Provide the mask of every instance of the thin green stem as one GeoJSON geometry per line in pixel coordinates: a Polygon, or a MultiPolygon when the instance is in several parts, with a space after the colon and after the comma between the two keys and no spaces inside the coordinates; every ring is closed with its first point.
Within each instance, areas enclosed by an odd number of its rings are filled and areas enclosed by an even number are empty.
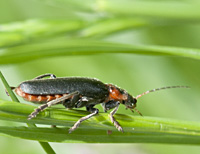
{"type": "MultiPolygon", "coordinates": [[[[0,70],[0,77],[9,95],[14,102],[19,102],[19,101],[11,89],[8,83],[1,72],[0,70]]],[[[40,142],[39,140],[39,143],[47,154],[55,154],[54,150],[52,148],[49,144],[48,142],[40,142]]],[[[38,127],[34,124],[31,124],[27,123],[28,126],[31,127],[38,127]]]]}
{"type": "Polygon", "coordinates": [[[52,148],[48,143],[49,142],[39,142],[39,143],[45,151],[47,154],[55,154],[54,150],[52,148]]]}
{"type": "Polygon", "coordinates": [[[17,98],[10,87],[8,83],[1,72],[0,70],[0,77],[5,87],[7,92],[11,98],[13,100],[11,101],[18,102],[19,102],[18,98],[17,98]]]}

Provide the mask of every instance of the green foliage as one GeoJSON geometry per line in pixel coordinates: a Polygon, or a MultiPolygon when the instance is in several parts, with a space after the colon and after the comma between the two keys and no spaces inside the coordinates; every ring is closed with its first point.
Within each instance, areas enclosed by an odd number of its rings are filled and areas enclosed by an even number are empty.
{"type": "Polygon", "coordinates": [[[173,47],[155,46],[130,45],[127,44],[113,43],[102,41],[96,40],[86,40],[88,39],[79,40],[75,39],[71,40],[67,40],[64,38],[65,39],[52,40],[54,41],[49,40],[47,41],[14,47],[9,48],[5,50],[6,52],[1,57],[0,55],[1,60],[0,64],[7,64],[20,62],[24,62],[41,58],[60,56],[81,55],[87,55],[103,53],[132,53],[136,54],[155,55],[163,55],[168,56],[170,55],[188,57],[198,59],[200,59],[200,50],[196,49],[182,48],[173,47]],[[190,52],[187,51],[189,50],[190,52]]]}
{"type": "Polygon", "coordinates": [[[59,127],[54,128],[46,127],[21,127],[23,126],[16,127],[0,126],[0,133],[11,136],[25,139],[34,140],[45,142],[52,142],[71,143],[71,142],[82,143],[84,142],[91,143],[156,143],[186,144],[200,144],[200,124],[194,122],[182,121],[166,119],[149,117],[141,117],[128,115],[124,115],[116,114],[115,117],[123,127],[125,132],[118,132],[116,128],[112,124],[109,120],[108,113],[100,113],[99,115],[92,118],[81,124],[80,128],[70,134],[68,133],[68,129],[80,118],[89,114],[85,111],[70,110],[68,111],[60,109],[48,109],[41,113],[35,118],[29,121],[27,120],[27,116],[34,110],[35,106],[28,105],[5,101],[0,100],[0,119],[18,122],[28,123],[33,123],[49,125],[55,125],[59,127]],[[108,135],[108,131],[111,131],[112,133],[108,135]],[[64,126],[60,128],[59,126],[64,126]]]}
{"type": "MultiPolygon", "coordinates": [[[[33,78],[38,75],[46,73],[53,73],[59,76],[85,76],[98,78],[106,82],[115,84],[128,90],[131,94],[136,95],[146,90],[162,86],[173,85],[187,85],[192,87],[190,91],[182,91],[165,92],[158,94],[152,94],[139,100],[138,107],[149,116],[141,117],[133,116],[121,108],[116,117],[124,128],[126,133],[119,133],[111,123],[107,113],[102,113],[81,124],[80,128],[71,134],[66,131],[72,126],[77,119],[87,114],[86,112],[71,110],[67,111],[53,108],[42,112],[37,118],[27,121],[27,115],[31,113],[34,106],[5,101],[7,97],[3,96],[3,85],[1,89],[0,118],[2,122],[0,129],[0,134],[20,138],[39,141],[48,154],[51,147],[45,142],[80,143],[84,142],[91,143],[160,143],[183,144],[199,145],[199,122],[190,122],[199,120],[199,95],[200,73],[199,69],[200,47],[200,31],[199,27],[200,15],[200,6],[198,1],[179,0],[173,1],[117,0],[87,0],[83,2],[79,0],[61,0],[17,1],[11,0],[3,2],[0,6],[1,21],[0,30],[0,68],[8,81],[14,86],[24,80],[33,78]],[[8,126],[7,121],[14,121],[18,123],[27,123],[31,127],[15,126],[8,126]],[[47,125],[57,124],[59,128],[51,128],[47,125]],[[112,134],[107,134],[108,130],[112,130],[112,134]],[[36,128],[35,124],[43,124],[36,128]],[[164,118],[154,118],[154,116],[164,118]]],[[[185,146],[181,146],[178,151],[168,146],[168,150],[159,145],[143,145],[155,153],[199,153],[199,149],[195,151],[185,146]]],[[[11,89],[6,85],[7,90],[12,98],[16,97],[10,93],[11,89]]]]}
{"type": "Polygon", "coordinates": [[[97,22],[93,23],[94,25],[84,30],[85,25],[80,22],[82,21],[63,21],[39,20],[29,21],[22,23],[17,23],[9,25],[2,25],[3,36],[0,33],[0,38],[2,38],[1,46],[4,47],[4,52],[0,56],[0,64],[8,64],[15,63],[24,62],[41,58],[60,56],[81,55],[99,54],[100,53],[104,54],[107,53],[121,53],[153,55],[158,55],[167,56],[171,55],[176,56],[180,56],[198,59],[200,59],[200,49],[185,48],[165,46],[145,45],[139,45],[120,43],[116,43],[99,39],[93,39],[87,38],[99,34],[103,35],[131,27],[134,28],[138,26],[143,26],[143,21],[132,19],[124,20],[114,19],[110,19],[99,23],[97,22]],[[80,31],[80,28],[84,29],[80,32],[82,35],[72,39],[71,37],[67,38],[63,36],[62,37],[63,33],[69,33],[76,30],[80,31]],[[17,39],[9,39],[11,34],[15,35],[17,39]],[[120,26],[113,30],[112,28],[115,24],[120,26]],[[9,45],[14,45],[17,44],[17,46],[6,47],[9,45]],[[110,25],[110,29],[108,28],[110,25]],[[62,34],[61,36],[58,34],[62,34]]]}

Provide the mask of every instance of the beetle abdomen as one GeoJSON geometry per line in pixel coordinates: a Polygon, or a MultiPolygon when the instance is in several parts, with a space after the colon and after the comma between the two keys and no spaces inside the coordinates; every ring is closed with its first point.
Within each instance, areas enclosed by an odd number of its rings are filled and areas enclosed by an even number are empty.
{"type": "Polygon", "coordinates": [[[98,99],[106,98],[107,97],[109,93],[108,88],[105,84],[98,80],[89,78],[73,77],[69,77],[71,78],[65,78],[45,79],[31,80],[23,82],[16,88],[20,88],[24,93],[35,95],[59,95],[63,94],[70,93],[77,91],[81,94],[80,95],[87,97],[98,99]]]}
{"type": "Polygon", "coordinates": [[[18,87],[18,88],[15,89],[15,92],[20,96],[24,98],[25,100],[36,103],[45,103],[55,99],[58,98],[63,97],[61,96],[65,95],[67,94],[63,94],[57,95],[59,94],[53,95],[35,95],[26,93],[21,90],[22,89],[18,87]]]}

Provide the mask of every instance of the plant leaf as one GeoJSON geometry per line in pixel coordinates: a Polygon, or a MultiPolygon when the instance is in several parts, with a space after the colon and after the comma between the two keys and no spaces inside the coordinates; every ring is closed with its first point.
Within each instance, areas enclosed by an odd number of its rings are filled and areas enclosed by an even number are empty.
{"type": "Polygon", "coordinates": [[[78,30],[83,27],[86,23],[82,20],[48,20],[30,19],[32,20],[27,20],[23,22],[16,22],[5,24],[1,24],[0,27],[0,47],[6,47],[23,44],[28,42],[29,43],[33,40],[41,41],[42,39],[46,39],[50,37],[54,37],[57,35],[63,35],[68,32],[68,33],[73,31],[78,30]]]}
{"type": "Polygon", "coordinates": [[[105,16],[111,15],[120,16],[124,15],[125,16],[142,16],[162,18],[175,19],[188,20],[188,22],[192,20],[199,20],[200,18],[200,7],[199,3],[187,3],[183,1],[154,1],[124,0],[123,1],[117,0],[103,0],[99,1],[89,0],[87,1],[83,4],[81,0],[46,0],[45,2],[53,3],[62,7],[66,9],[70,12],[76,12],[78,11],[90,13],[104,13],[105,16]]]}
{"type": "Polygon", "coordinates": [[[6,64],[23,62],[37,59],[42,58],[60,56],[80,55],[84,55],[112,53],[120,53],[139,54],[152,55],[179,56],[200,59],[200,49],[181,48],[175,47],[157,46],[135,45],[116,43],[109,42],[97,40],[84,39],[80,39],[68,40],[64,38],[65,39],[48,40],[48,41],[33,43],[25,45],[21,45],[16,47],[12,47],[4,49],[3,53],[0,56],[0,60],[1,58],[0,64],[6,64]]]}
{"type": "Polygon", "coordinates": [[[76,142],[80,143],[84,142],[91,143],[155,143],[165,143],[188,144],[200,144],[200,124],[195,122],[182,121],[166,119],[149,117],[142,117],[127,115],[116,114],[115,117],[119,122],[123,126],[125,133],[118,132],[117,130],[111,123],[107,113],[102,113],[88,120],[83,122],[79,128],[70,134],[68,134],[68,130],[79,118],[89,114],[85,111],[71,110],[66,111],[66,110],[52,108],[44,111],[35,118],[29,121],[27,120],[27,116],[32,112],[35,107],[30,105],[16,103],[0,100],[0,120],[6,120],[27,123],[27,122],[34,123],[49,125],[57,125],[58,127],[54,128],[44,127],[44,126],[36,128],[37,127],[14,127],[0,126],[0,134],[1,134],[32,140],[38,140],[44,142],[70,142],[68,143],[76,142]],[[60,128],[59,126],[65,126],[60,128]]]}

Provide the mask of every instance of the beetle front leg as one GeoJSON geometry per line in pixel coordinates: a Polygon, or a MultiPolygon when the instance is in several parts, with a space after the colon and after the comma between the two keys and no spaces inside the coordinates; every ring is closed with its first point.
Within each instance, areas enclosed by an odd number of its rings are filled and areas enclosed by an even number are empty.
{"type": "Polygon", "coordinates": [[[119,107],[120,103],[121,102],[117,102],[117,105],[113,111],[111,111],[109,116],[110,116],[111,121],[118,130],[119,131],[124,132],[123,129],[118,122],[114,117],[114,115],[117,111],[119,107]]]}
{"type": "Polygon", "coordinates": [[[47,103],[42,105],[37,108],[28,116],[28,120],[30,120],[35,117],[36,117],[37,114],[42,111],[49,107],[57,104],[61,102],[66,100],[67,99],[68,99],[74,95],[77,95],[78,94],[77,90],[76,92],[71,93],[63,96],[54,100],[50,101],[47,103]]]}
{"type": "Polygon", "coordinates": [[[95,108],[92,107],[94,106],[91,106],[86,109],[92,113],[88,115],[79,119],[74,125],[72,125],[74,126],[69,129],[69,133],[70,133],[76,129],[78,128],[82,121],[83,122],[85,120],[86,120],[97,114],[98,114],[99,110],[95,108]]]}
{"type": "Polygon", "coordinates": [[[52,79],[56,78],[56,75],[52,74],[44,74],[42,75],[41,75],[37,77],[34,78],[34,80],[37,79],[41,79],[45,77],[50,77],[52,79]]]}

